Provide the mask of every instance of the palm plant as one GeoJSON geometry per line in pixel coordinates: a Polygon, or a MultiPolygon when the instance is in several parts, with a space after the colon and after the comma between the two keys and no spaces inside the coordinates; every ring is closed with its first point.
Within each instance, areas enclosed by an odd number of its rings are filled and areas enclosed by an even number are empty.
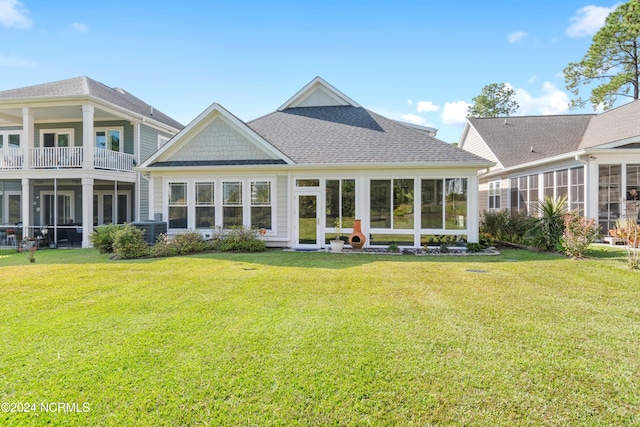
{"type": "Polygon", "coordinates": [[[547,251],[558,248],[562,236],[564,231],[564,219],[563,217],[566,212],[566,196],[556,199],[551,198],[547,196],[544,200],[538,202],[534,208],[535,219],[527,233],[527,237],[536,248],[547,251]]]}

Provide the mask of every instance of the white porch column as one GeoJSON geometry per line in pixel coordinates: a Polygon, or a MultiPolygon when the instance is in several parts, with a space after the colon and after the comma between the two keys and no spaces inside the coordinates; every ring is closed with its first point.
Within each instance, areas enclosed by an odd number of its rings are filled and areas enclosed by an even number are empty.
{"type": "MultiPolygon", "coordinates": [[[[599,220],[598,215],[599,181],[599,164],[591,160],[585,165],[585,211],[584,216],[587,218],[593,218],[596,222],[599,220]]],[[[609,231],[606,230],[602,230],[605,234],[609,231]]]]}
{"type": "Polygon", "coordinates": [[[30,218],[31,209],[32,203],[31,204],[30,186],[29,188],[30,183],[28,178],[22,178],[22,192],[21,199],[22,207],[21,205],[22,213],[22,224],[24,228],[23,234],[23,238],[29,235],[29,231],[28,227],[31,227],[30,218]]]}
{"type": "Polygon", "coordinates": [[[479,239],[479,180],[477,174],[468,178],[467,193],[467,225],[468,233],[467,240],[471,243],[477,243],[479,239]]]}
{"type": "Polygon", "coordinates": [[[23,154],[23,169],[27,169],[31,168],[31,153],[35,143],[34,128],[34,110],[28,107],[23,107],[22,111],[23,117],[23,134],[22,132],[23,140],[21,143],[23,154]]]}
{"type": "Polygon", "coordinates": [[[94,107],[91,105],[82,105],[83,119],[83,150],[84,154],[83,167],[85,169],[94,169],[95,146],[94,127],[94,107]]]}
{"type": "Polygon", "coordinates": [[[94,179],[90,178],[82,178],[82,230],[83,228],[82,237],[82,248],[88,248],[92,246],[89,241],[89,237],[93,230],[93,193],[94,179]]]}

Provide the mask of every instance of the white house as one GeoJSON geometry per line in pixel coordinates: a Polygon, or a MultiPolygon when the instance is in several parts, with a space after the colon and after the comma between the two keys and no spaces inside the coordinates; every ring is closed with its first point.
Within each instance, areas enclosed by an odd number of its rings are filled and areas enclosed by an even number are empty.
{"type": "Polygon", "coordinates": [[[492,162],[434,138],[435,130],[394,121],[366,109],[318,76],[272,113],[246,123],[240,120],[217,103],[213,104],[138,168],[150,182],[149,219],[161,219],[168,222],[170,234],[189,229],[206,231],[216,227],[244,226],[265,229],[268,245],[312,249],[324,247],[335,233],[334,226],[337,219],[342,221],[344,234],[349,235],[356,219],[360,219],[368,246],[386,246],[392,243],[407,247],[419,247],[432,236],[444,235],[461,237],[475,243],[478,239],[478,171],[493,166],[492,162]]]}
{"type": "Polygon", "coordinates": [[[461,136],[460,147],[495,162],[495,166],[479,175],[480,195],[479,210],[509,209],[530,211],[533,204],[547,196],[554,198],[567,196],[568,207],[598,221],[605,235],[613,228],[617,219],[626,216],[629,208],[637,207],[640,188],[640,101],[635,101],[599,114],[487,118],[469,118],[461,136]]]}

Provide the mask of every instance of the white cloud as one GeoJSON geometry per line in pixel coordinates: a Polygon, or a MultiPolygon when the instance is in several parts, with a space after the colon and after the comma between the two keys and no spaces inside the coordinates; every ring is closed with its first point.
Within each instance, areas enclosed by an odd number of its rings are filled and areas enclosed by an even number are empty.
{"type": "Polygon", "coordinates": [[[0,0],[0,24],[7,28],[15,27],[14,28],[26,29],[32,27],[32,21],[28,16],[29,10],[23,7],[23,3],[17,0],[0,0]]]}
{"type": "Polygon", "coordinates": [[[70,27],[75,30],[81,33],[85,33],[88,31],[89,27],[85,24],[77,22],[73,22],[75,23],[70,24],[70,27]]]}
{"type": "Polygon", "coordinates": [[[468,108],[472,105],[464,101],[457,101],[445,103],[442,114],[442,123],[446,125],[460,125],[465,123],[468,112],[468,108]]]}
{"type": "Polygon", "coordinates": [[[532,95],[526,90],[521,88],[515,89],[515,98],[519,105],[516,115],[544,115],[565,114],[569,109],[569,98],[566,93],[557,89],[551,82],[544,82],[541,95],[536,97],[532,95]]]}
{"type": "Polygon", "coordinates": [[[528,81],[528,84],[532,84],[537,81],[537,76],[535,75],[531,77],[530,77],[528,81]]]}
{"type": "Polygon", "coordinates": [[[511,43],[515,43],[520,41],[524,39],[527,35],[527,33],[522,31],[516,31],[518,32],[513,32],[507,35],[507,40],[511,43]]]}
{"type": "Polygon", "coordinates": [[[410,114],[405,114],[401,116],[401,120],[410,123],[418,125],[427,126],[428,126],[426,119],[424,117],[414,114],[408,113],[410,114]]]}
{"type": "Polygon", "coordinates": [[[431,112],[439,110],[440,108],[439,106],[435,105],[430,101],[419,101],[417,104],[417,112],[431,112]]]}
{"type": "Polygon", "coordinates": [[[618,7],[621,3],[617,3],[610,8],[591,5],[586,6],[576,11],[575,15],[570,18],[571,25],[567,28],[566,33],[569,37],[576,38],[595,35],[594,34],[604,25],[606,17],[618,7]]]}
{"type": "Polygon", "coordinates": [[[38,65],[34,62],[26,59],[18,58],[14,56],[7,56],[0,54],[0,67],[26,68],[34,68],[38,65]]]}
{"type": "Polygon", "coordinates": [[[413,104],[413,103],[412,99],[407,99],[407,104],[408,106],[412,106],[413,104]]]}

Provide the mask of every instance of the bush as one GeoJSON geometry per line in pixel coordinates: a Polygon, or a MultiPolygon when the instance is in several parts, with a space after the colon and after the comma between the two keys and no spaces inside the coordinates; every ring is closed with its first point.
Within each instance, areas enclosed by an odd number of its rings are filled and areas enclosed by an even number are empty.
{"type": "Polygon", "coordinates": [[[564,230],[564,216],[566,212],[566,197],[555,199],[546,196],[543,201],[538,201],[535,208],[537,216],[533,220],[529,229],[525,236],[536,248],[546,251],[556,249],[561,249],[560,243],[564,230]]]}
{"type": "Polygon", "coordinates": [[[177,255],[177,251],[166,233],[162,233],[157,236],[155,244],[151,247],[150,251],[151,255],[161,257],[173,256],[177,255]]]}
{"type": "Polygon", "coordinates": [[[112,224],[108,224],[106,225],[102,225],[97,227],[95,231],[89,236],[89,240],[92,244],[94,248],[98,249],[101,254],[113,252],[114,234],[118,230],[124,227],[122,225],[112,224]]]}
{"type": "Polygon", "coordinates": [[[209,244],[209,246],[212,250],[224,252],[260,252],[266,250],[266,243],[259,238],[259,231],[255,229],[247,229],[243,227],[235,227],[229,230],[218,230],[209,244]]]}
{"type": "Polygon", "coordinates": [[[128,224],[113,232],[113,251],[119,258],[124,259],[139,258],[150,254],[150,250],[144,238],[144,231],[137,228],[130,224],[128,224]]]}
{"type": "Polygon", "coordinates": [[[507,209],[498,211],[483,211],[480,228],[482,234],[487,235],[494,239],[509,242],[522,244],[526,242],[525,236],[528,230],[531,226],[532,218],[521,212],[516,212],[510,213],[507,209]]]}
{"type": "Polygon", "coordinates": [[[588,246],[596,240],[600,234],[600,228],[594,219],[588,219],[581,216],[575,212],[571,212],[564,215],[564,225],[565,229],[561,239],[561,245],[566,255],[577,258],[582,258],[588,246]]]}
{"type": "Polygon", "coordinates": [[[170,244],[175,250],[177,254],[186,254],[200,252],[207,250],[207,245],[202,236],[202,234],[196,231],[188,231],[176,235],[173,240],[170,244]]]}
{"type": "Polygon", "coordinates": [[[467,251],[471,253],[476,253],[482,251],[484,248],[482,244],[480,243],[472,243],[468,242],[466,245],[467,251]]]}

